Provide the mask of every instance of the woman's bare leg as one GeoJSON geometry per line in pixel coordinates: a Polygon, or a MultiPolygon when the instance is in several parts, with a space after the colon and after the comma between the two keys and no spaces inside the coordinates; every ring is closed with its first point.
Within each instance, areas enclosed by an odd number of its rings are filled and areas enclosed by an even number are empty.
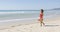
{"type": "Polygon", "coordinates": [[[45,23],[43,22],[44,27],[45,25],[45,23]]]}
{"type": "Polygon", "coordinates": [[[42,23],[41,21],[41,25],[42,27],[42,23]]]}
{"type": "Polygon", "coordinates": [[[43,23],[44,27],[45,26],[45,22],[44,24],[43,20],[40,21],[41,27],[43,23]]]}
{"type": "Polygon", "coordinates": [[[42,19],[40,22],[40,26],[42,26],[42,19]]]}

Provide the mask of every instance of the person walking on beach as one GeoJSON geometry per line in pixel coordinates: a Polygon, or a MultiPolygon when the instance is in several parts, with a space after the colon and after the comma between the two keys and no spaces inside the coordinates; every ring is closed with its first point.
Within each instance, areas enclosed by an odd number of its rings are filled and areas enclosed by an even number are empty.
{"type": "Polygon", "coordinates": [[[44,10],[42,8],[39,16],[39,21],[42,27],[42,23],[44,26],[45,24],[43,21],[43,14],[44,10]]]}

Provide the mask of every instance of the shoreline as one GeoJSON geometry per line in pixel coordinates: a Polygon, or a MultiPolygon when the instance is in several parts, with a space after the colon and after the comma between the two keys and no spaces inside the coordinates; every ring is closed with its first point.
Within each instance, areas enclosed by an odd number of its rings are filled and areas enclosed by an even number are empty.
{"type": "MultiPolygon", "coordinates": [[[[4,24],[2,23],[7,24],[5,23],[10,24],[14,24],[12,23],[16,24],[15,23],[19,24],[17,23],[23,24],[21,23],[25,24],[28,23],[26,24],[30,23],[34,23],[39,21],[37,20],[40,18],[36,17],[38,18],[30,18],[18,19],[13,19],[0,21],[0,24],[4,24]]],[[[48,22],[53,21],[56,20],[54,21],[60,20],[60,16],[59,18],[60,14],[59,16],[57,16],[54,18],[46,18],[45,17],[44,22],[47,22],[50,21],[48,22]]]]}
{"type": "MultiPolygon", "coordinates": [[[[13,22],[15,21],[11,22],[9,23],[11,24],[7,23],[9,25],[0,26],[0,32],[3,32],[1,31],[6,32],[11,32],[9,31],[14,32],[19,32],[17,31],[22,32],[20,31],[27,32],[41,32],[39,31],[43,32],[41,31],[46,32],[44,31],[49,32],[49,31],[52,32],[59,32],[60,31],[59,27],[60,29],[60,17],[54,17],[56,18],[51,18],[47,19],[49,18],[44,19],[44,22],[46,26],[43,26],[41,27],[39,22],[38,19],[36,19],[26,20],[26,23],[21,22],[23,23],[19,22],[21,21],[17,21],[13,22]],[[29,23],[27,22],[28,20],[29,22],[29,23]],[[31,21],[32,22],[30,22],[30,21],[31,21]],[[57,29],[59,30],[56,30],[57,29]]],[[[24,19],[23,21],[25,21],[24,19]]]]}

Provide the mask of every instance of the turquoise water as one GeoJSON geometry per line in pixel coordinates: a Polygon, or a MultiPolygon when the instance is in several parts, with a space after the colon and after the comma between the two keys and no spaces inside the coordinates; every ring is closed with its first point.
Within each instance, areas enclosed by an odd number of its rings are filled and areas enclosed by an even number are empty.
{"type": "Polygon", "coordinates": [[[18,19],[29,18],[34,18],[39,16],[39,11],[38,10],[36,11],[28,10],[30,11],[22,10],[24,11],[20,10],[14,10],[16,11],[12,10],[3,10],[1,11],[0,12],[0,20],[11,19],[18,19]]]}

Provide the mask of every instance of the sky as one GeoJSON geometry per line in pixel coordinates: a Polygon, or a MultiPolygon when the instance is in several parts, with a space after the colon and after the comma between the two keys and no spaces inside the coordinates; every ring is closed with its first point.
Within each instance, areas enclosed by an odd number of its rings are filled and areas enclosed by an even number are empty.
{"type": "Polygon", "coordinates": [[[35,10],[46,9],[59,8],[60,8],[60,0],[0,0],[0,10],[35,10]]]}

